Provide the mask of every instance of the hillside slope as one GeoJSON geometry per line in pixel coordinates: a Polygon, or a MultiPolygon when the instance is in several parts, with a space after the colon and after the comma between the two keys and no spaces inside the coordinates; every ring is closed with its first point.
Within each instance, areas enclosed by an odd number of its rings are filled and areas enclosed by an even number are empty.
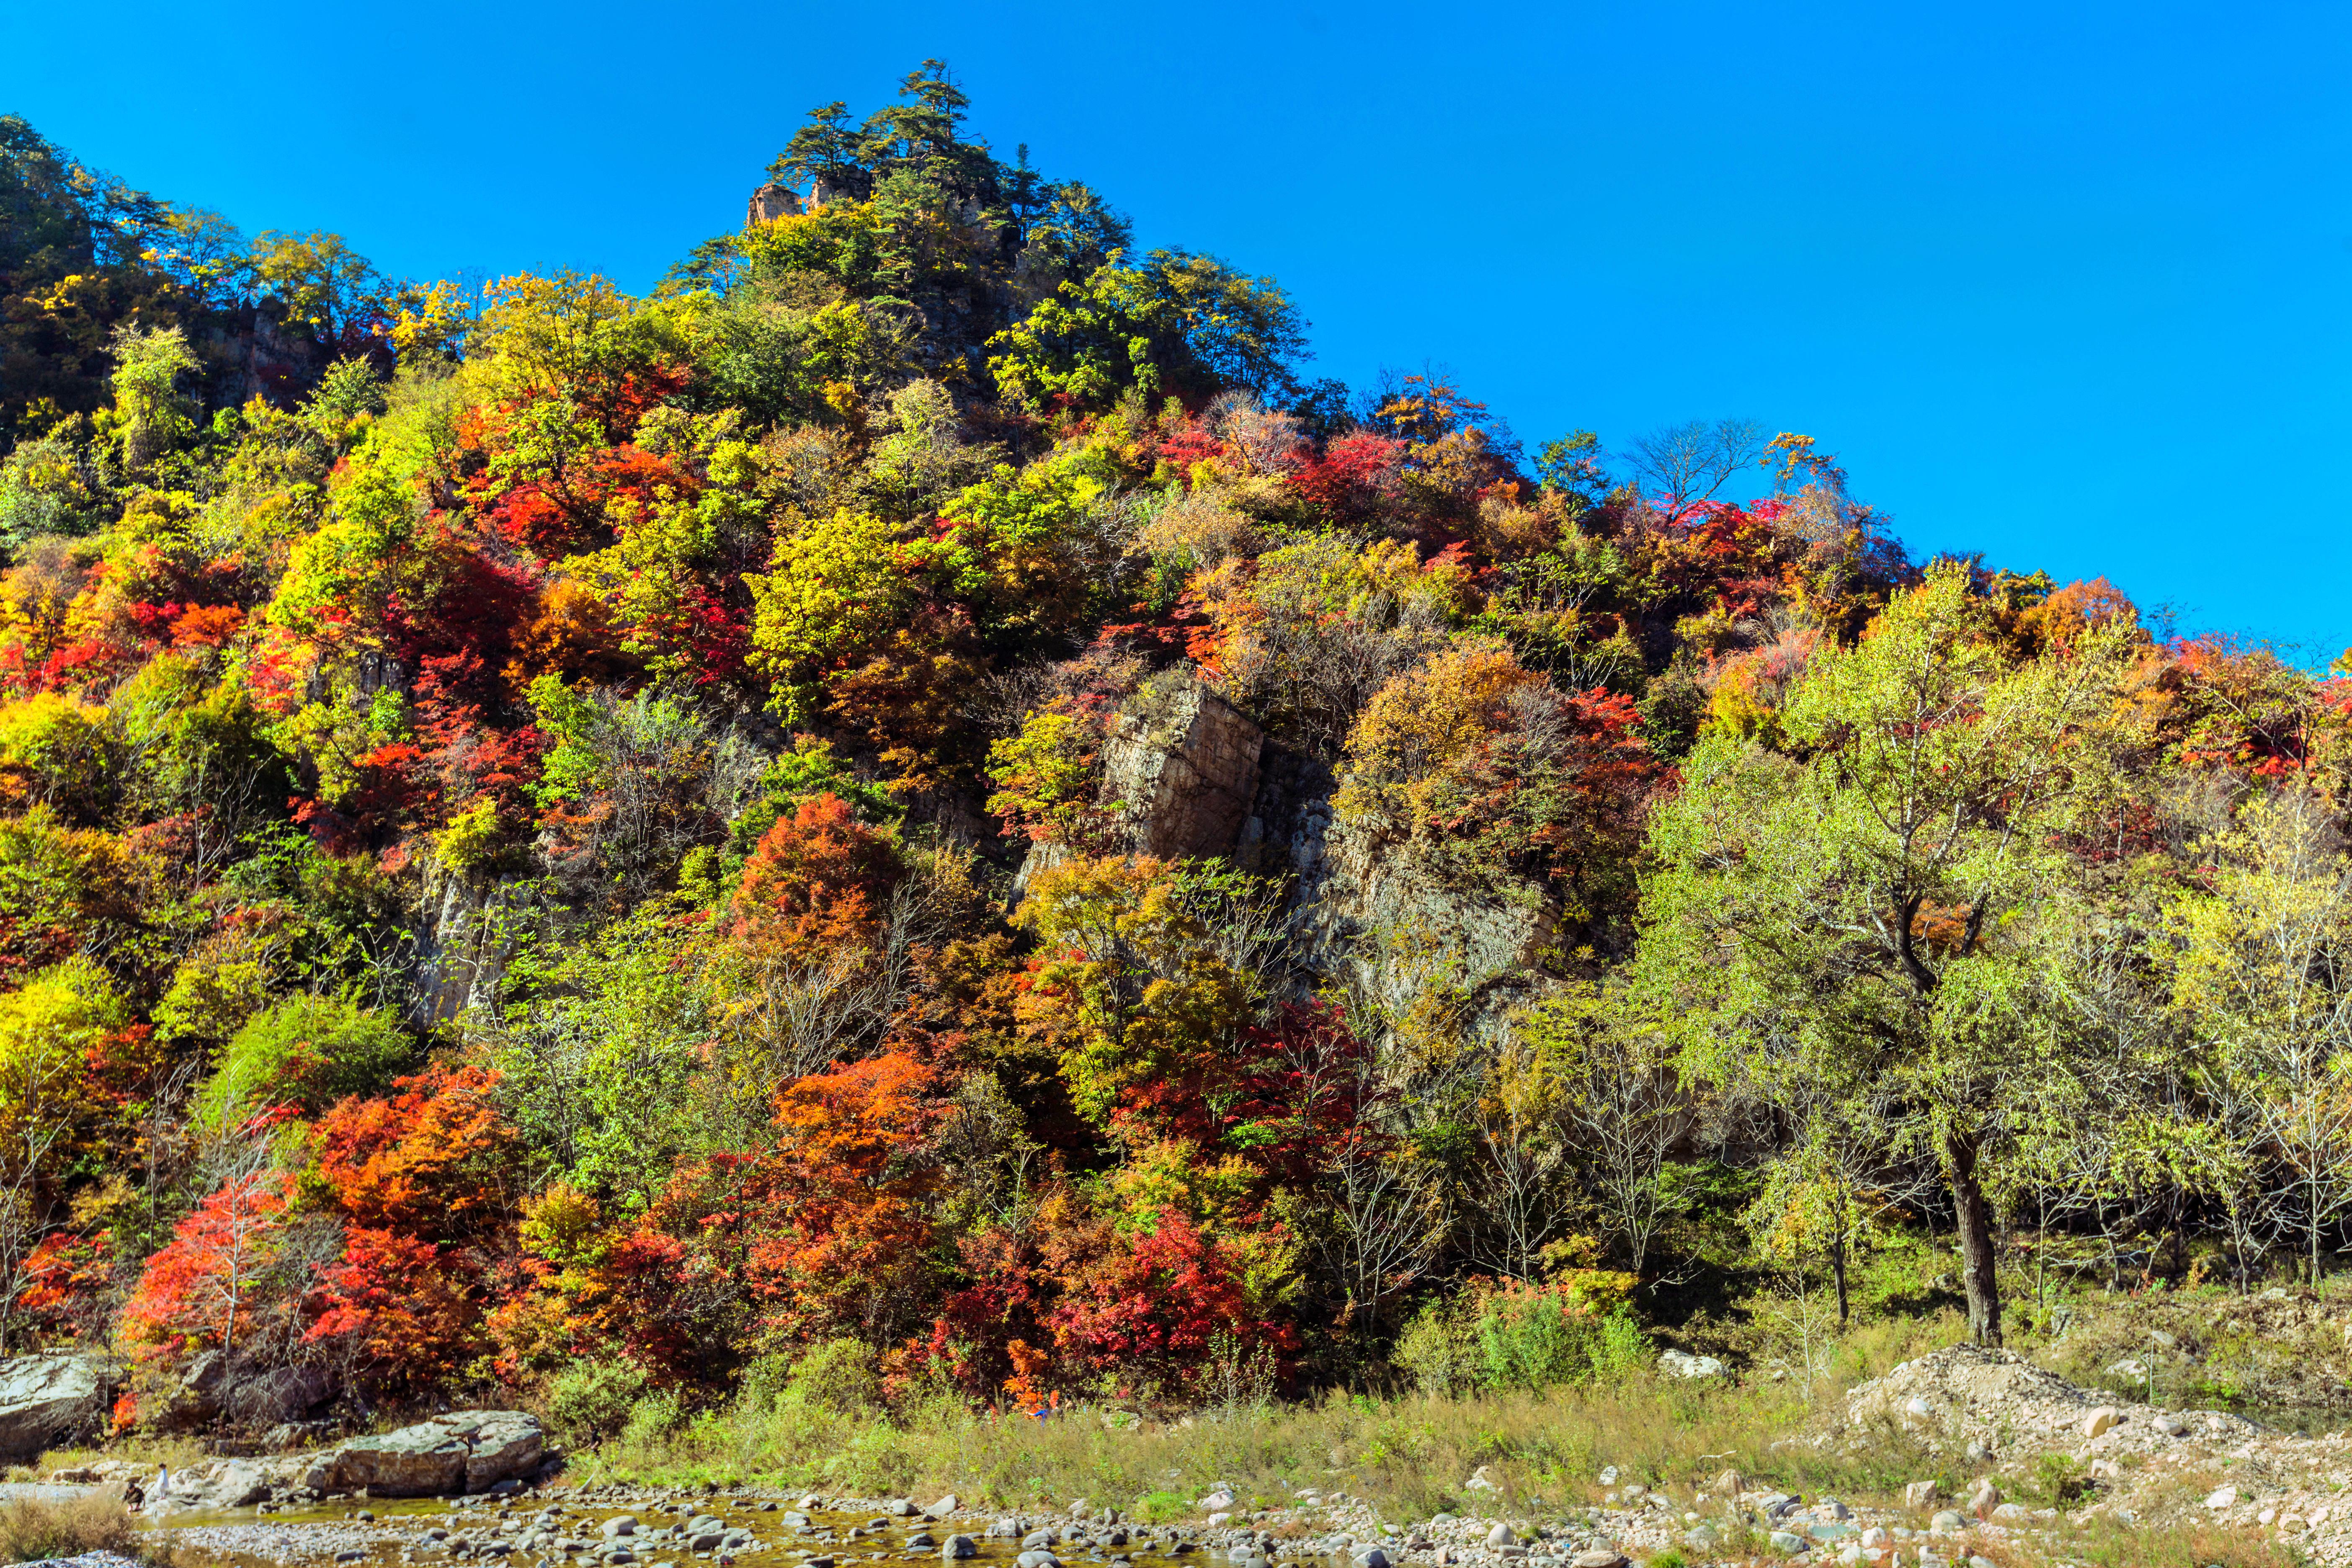
{"type": "Polygon", "coordinates": [[[7,121],[0,439],[0,1348],[105,1351],[118,1428],[330,1424],[455,1398],[717,1401],[761,1363],[830,1366],[884,1398],[1154,1400],[1413,1377],[1438,1388],[1610,1376],[1644,1357],[1645,1331],[1758,1359],[1812,1355],[1815,1319],[1967,1301],[1978,1339],[2081,1288],[2329,1268],[2346,1209],[2344,692],[2258,651],[2156,634],[2113,588],[1909,557],[1813,441],[1725,420],[1603,450],[1580,431],[1528,453],[1487,410],[1434,372],[1356,392],[1304,378],[1306,321],[1276,282],[1190,251],[1141,251],[1104,198],[964,140],[962,97],[934,61],[862,124],[832,105],[793,136],[750,213],[641,299],[589,276],[503,278],[481,294],[384,281],[331,235],[261,238],[95,177],[7,121]]]}

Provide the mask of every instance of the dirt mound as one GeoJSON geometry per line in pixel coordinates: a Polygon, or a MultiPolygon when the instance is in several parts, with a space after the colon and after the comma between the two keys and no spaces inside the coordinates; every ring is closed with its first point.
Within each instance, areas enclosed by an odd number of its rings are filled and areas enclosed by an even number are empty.
{"type": "Polygon", "coordinates": [[[2210,1411],[2176,1412],[2091,1393],[2011,1352],[1960,1344],[1899,1364],[1883,1377],[1855,1387],[1846,1396],[1846,1418],[1851,1426],[1873,1427],[1890,1422],[1920,1434],[1931,1448],[1975,1443],[1995,1456],[2029,1451],[2147,1451],[2189,1440],[2210,1443],[2245,1440],[2263,1429],[2241,1416],[2210,1411]],[[2095,1412],[2113,1418],[2093,1422],[2095,1412]]]}

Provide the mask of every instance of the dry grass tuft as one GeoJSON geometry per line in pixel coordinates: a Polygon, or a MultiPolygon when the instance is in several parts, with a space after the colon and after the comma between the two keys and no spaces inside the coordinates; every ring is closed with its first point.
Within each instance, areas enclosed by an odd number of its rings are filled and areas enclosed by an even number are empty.
{"type": "Polygon", "coordinates": [[[0,1563],[27,1563],[102,1550],[131,1555],[139,1537],[131,1515],[120,1500],[110,1497],[82,1497],[59,1502],[26,1499],[0,1505],[0,1563]]]}

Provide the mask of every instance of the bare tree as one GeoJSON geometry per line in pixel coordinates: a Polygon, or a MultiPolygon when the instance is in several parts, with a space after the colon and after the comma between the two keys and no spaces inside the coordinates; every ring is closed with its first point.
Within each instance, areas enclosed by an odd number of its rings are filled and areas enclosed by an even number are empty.
{"type": "Polygon", "coordinates": [[[1341,1321],[1370,1326],[1388,1305],[1420,1279],[1434,1257],[1446,1226],[1446,1202],[1439,1172],[1402,1140],[1366,1129],[1336,1136],[1326,1146],[1318,1195],[1321,1210],[1309,1230],[1312,1249],[1330,1283],[1342,1295],[1341,1321]]]}
{"type": "Polygon", "coordinates": [[[1317,1162],[1314,1203],[1300,1217],[1304,1233],[1329,1286],[1339,1298],[1338,1315],[1342,1323],[1369,1325],[1428,1268],[1447,1230],[1447,1201],[1441,1173],[1393,1123],[1411,1107],[1394,1087],[1394,1067],[1331,1013],[1282,1032],[1282,1051],[1302,1121],[1297,1135],[1317,1162]]]}
{"type": "Polygon", "coordinates": [[[1477,1160],[1468,1185],[1475,1217],[1465,1238],[1465,1249],[1475,1261],[1508,1278],[1534,1280],[1543,1274],[1543,1248],[1564,1235],[1572,1209],[1568,1192],[1568,1150],[1555,1121],[1492,1094],[1481,1100],[1476,1114],[1477,1160]]]}
{"type": "Polygon", "coordinates": [[[1634,479],[1649,497],[1662,503],[1668,524],[1679,523],[1702,503],[1713,500],[1738,473],[1758,464],[1771,442],[1766,426],[1751,419],[1727,417],[1711,422],[1696,420],[1668,426],[1634,439],[1620,456],[1630,467],[1634,479]]]}
{"type": "Polygon", "coordinates": [[[1515,1070],[1531,1083],[1520,1094],[1544,1100],[1557,1118],[1604,1232],[1616,1238],[1636,1274],[1644,1268],[1653,1238],[1672,1210],[1672,1197],[1664,1179],[1667,1157],[1690,1131],[1695,1119],[1664,1037],[1622,1011],[1622,998],[1580,984],[1551,998],[1519,1021],[1525,1064],[1515,1070]]]}
{"type": "Polygon", "coordinates": [[[0,1354],[7,1352],[31,1254],[49,1228],[42,1188],[51,1159],[73,1121],[60,1101],[70,1087],[69,1058],[62,1053],[31,1050],[0,1054],[0,1354]]]}

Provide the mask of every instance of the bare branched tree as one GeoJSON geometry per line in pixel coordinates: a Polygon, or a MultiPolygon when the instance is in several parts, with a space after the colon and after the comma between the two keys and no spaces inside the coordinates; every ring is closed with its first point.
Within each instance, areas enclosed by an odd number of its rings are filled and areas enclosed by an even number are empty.
{"type": "Polygon", "coordinates": [[[73,1121],[60,1100],[71,1087],[73,1061],[64,1054],[33,1050],[0,1054],[0,1354],[8,1351],[30,1257],[50,1226],[44,1186],[51,1173],[50,1162],[73,1121]]]}
{"type": "Polygon", "coordinates": [[[1766,426],[1750,419],[1727,417],[1714,421],[1695,420],[1665,427],[1633,440],[1621,456],[1647,496],[1661,504],[1668,524],[1682,522],[1696,507],[1717,497],[1738,473],[1759,463],[1772,439],[1766,426]]]}

